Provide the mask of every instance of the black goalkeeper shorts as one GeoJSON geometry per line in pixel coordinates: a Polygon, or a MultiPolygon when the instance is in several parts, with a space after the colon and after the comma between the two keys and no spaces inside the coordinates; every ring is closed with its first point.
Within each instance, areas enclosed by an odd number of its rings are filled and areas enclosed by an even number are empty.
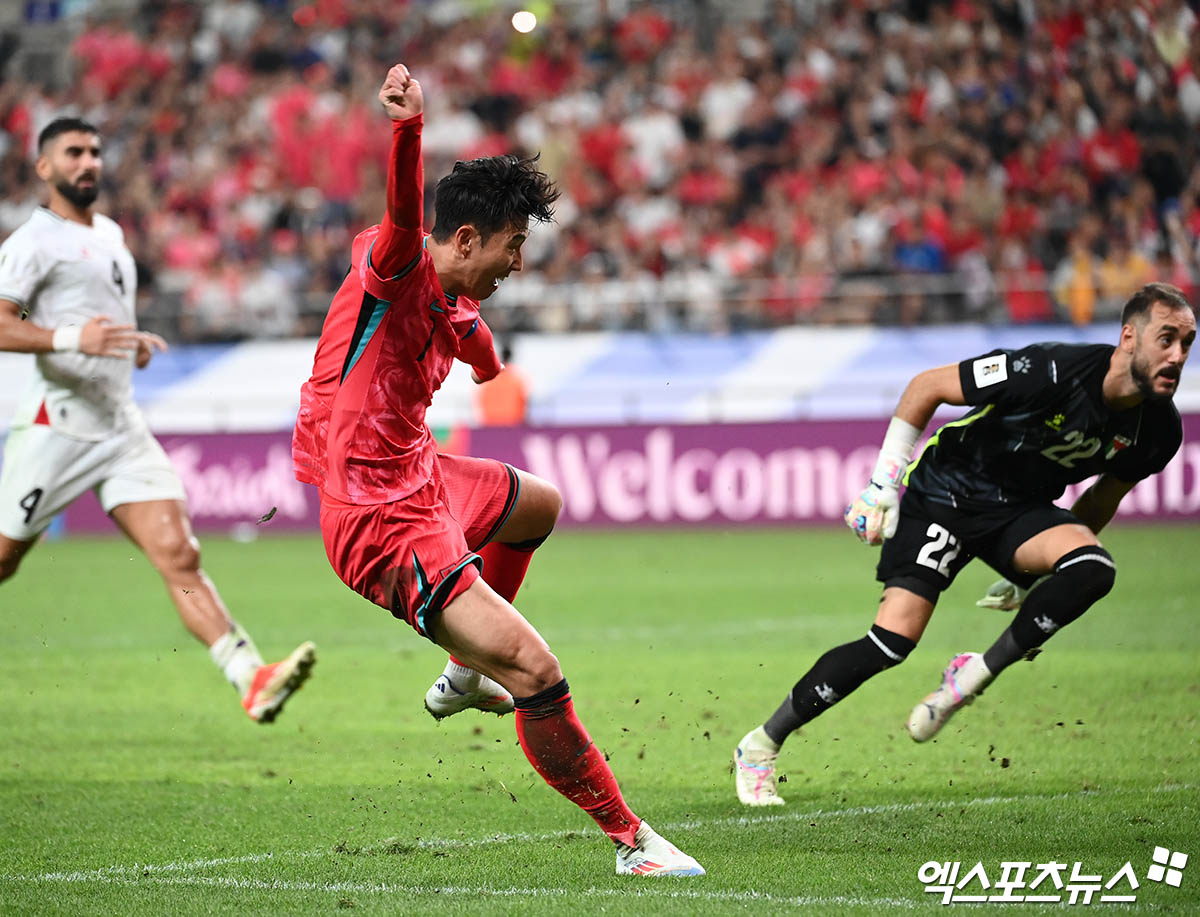
{"type": "Polygon", "coordinates": [[[887,587],[895,586],[907,589],[934,603],[971,559],[978,557],[1007,579],[1023,587],[1031,586],[1038,576],[1016,571],[1012,565],[1013,556],[1018,547],[1042,531],[1064,524],[1083,524],[1071,512],[1049,503],[1007,505],[994,504],[982,509],[961,509],[931,500],[910,487],[901,498],[899,523],[895,535],[884,542],[875,577],[887,587]]]}

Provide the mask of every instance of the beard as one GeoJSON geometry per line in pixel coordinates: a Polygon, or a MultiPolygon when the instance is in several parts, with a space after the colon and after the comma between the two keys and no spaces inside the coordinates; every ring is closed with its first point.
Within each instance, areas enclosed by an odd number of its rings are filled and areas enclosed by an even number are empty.
{"type": "Polygon", "coordinates": [[[55,183],[56,190],[71,203],[80,208],[90,207],[98,197],[99,191],[98,182],[94,182],[90,188],[82,188],[64,179],[61,179],[55,183]]]}
{"type": "MultiPolygon", "coordinates": [[[[1166,401],[1173,399],[1174,391],[1162,392],[1155,389],[1154,380],[1150,372],[1149,361],[1135,357],[1130,366],[1130,374],[1140,393],[1148,400],[1166,401]]],[[[1178,377],[1172,377],[1176,381],[1178,385],[1178,377]]]]}

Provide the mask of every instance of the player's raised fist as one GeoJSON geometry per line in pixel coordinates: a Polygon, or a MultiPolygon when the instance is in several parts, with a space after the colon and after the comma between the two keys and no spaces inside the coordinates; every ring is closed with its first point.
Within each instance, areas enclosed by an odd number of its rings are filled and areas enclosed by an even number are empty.
{"type": "Polygon", "coordinates": [[[405,120],[423,112],[423,93],[419,82],[413,78],[404,64],[397,64],[390,69],[379,93],[379,99],[387,115],[393,120],[405,120]]]}

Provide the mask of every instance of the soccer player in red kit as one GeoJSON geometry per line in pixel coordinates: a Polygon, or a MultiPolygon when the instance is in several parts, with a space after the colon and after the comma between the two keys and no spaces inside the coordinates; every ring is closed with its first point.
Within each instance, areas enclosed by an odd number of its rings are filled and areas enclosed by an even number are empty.
{"type": "Polygon", "coordinates": [[[535,548],[549,535],[562,505],[552,484],[496,461],[439,454],[424,416],[456,357],[471,365],[475,382],[487,381],[502,369],[489,331],[477,308],[510,272],[522,269],[521,250],[531,220],[550,221],[559,192],[532,160],[503,155],[459,163],[436,185],[436,222],[429,236],[423,233],[422,89],[402,64],[391,68],[378,96],[394,127],[387,183],[387,209],[380,224],[359,233],[353,244],[351,270],[334,298],[317,347],[312,378],[303,386],[293,445],[296,476],[321,490],[321,526],[328,558],[345,583],[451,653],[451,664],[426,696],[427,707],[438,717],[474,706],[502,713],[512,704],[519,743],[534,768],[551,786],[587,812],[616,844],[617,874],[702,875],[700,864],[665,841],[627,807],[610,768],[578,719],[559,663],[537,631],[511,606],[535,548]]]}

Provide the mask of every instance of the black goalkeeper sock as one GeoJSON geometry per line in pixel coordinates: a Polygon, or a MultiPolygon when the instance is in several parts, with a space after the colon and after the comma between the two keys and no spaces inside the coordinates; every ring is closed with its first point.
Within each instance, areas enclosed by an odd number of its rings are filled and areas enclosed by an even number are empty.
{"type": "Polygon", "coordinates": [[[867,635],[859,640],[836,647],[826,652],[800,680],[777,710],[764,724],[764,730],[773,741],[781,745],[788,735],[852,692],[872,676],[904,660],[916,645],[912,640],[873,624],[867,635]]]}
{"type": "Polygon", "coordinates": [[[1109,553],[1097,544],[1076,549],[1063,556],[1055,565],[1053,574],[1038,584],[1027,596],[1011,625],[984,654],[984,662],[991,674],[996,675],[1033,649],[1041,646],[1056,631],[1075,620],[1110,591],[1115,583],[1115,565],[1109,553]]]}

